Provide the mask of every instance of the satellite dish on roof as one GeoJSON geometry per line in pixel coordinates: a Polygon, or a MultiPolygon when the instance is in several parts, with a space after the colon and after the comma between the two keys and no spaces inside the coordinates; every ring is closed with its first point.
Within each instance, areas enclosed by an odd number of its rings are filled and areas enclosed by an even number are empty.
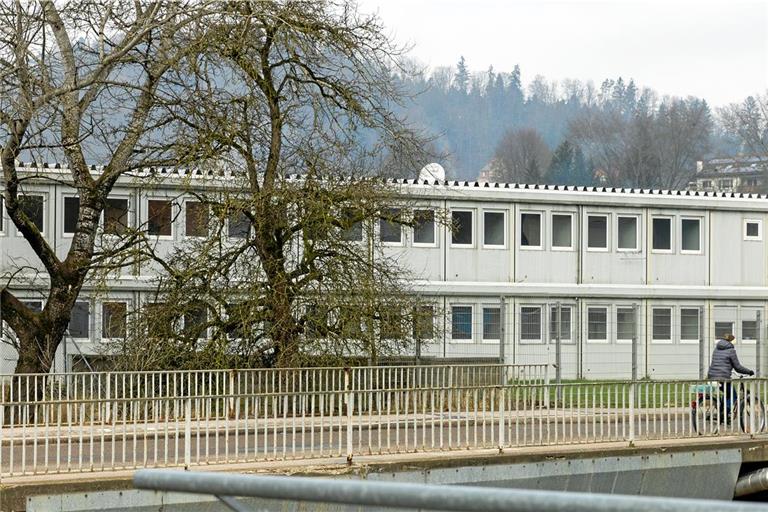
{"type": "Polygon", "coordinates": [[[446,176],[444,168],[438,163],[429,163],[422,168],[419,173],[419,180],[433,180],[444,181],[446,176]]]}

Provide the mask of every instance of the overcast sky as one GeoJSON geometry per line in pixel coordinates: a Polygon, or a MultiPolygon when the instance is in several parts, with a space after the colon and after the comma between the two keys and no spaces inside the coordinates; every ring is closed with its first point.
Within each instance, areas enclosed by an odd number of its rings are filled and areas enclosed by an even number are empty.
{"type": "Polygon", "coordinates": [[[462,54],[473,71],[486,70],[490,64],[498,71],[510,71],[515,64],[520,64],[525,84],[539,73],[550,79],[575,78],[599,82],[608,77],[634,78],[638,85],[651,87],[663,94],[700,96],[717,106],[768,90],[768,0],[657,0],[651,1],[609,0],[359,0],[362,12],[378,12],[396,40],[413,45],[412,56],[430,66],[453,65],[462,54]]]}

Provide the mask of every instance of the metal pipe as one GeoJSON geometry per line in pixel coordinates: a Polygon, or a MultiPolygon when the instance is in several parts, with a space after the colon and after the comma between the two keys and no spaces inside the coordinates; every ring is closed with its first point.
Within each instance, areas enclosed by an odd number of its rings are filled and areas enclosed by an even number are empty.
{"type": "Polygon", "coordinates": [[[762,468],[740,476],[737,481],[734,493],[734,497],[740,497],[749,495],[768,490],[768,468],[762,468]]]}
{"type": "Polygon", "coordinates": [[[228,496],[236,496],[355,505],[370,507],[394,507],[432,510],[522,512],[646,512],[683,512],[715,509],[723,511],[742,511],[765,510],[763,505],[745,503],[686,499],[529,490],[474,487],[324,479],[305,477],[261,476],[163,470],[140,470],[135,473],[133,480],[135,487],[142,489],[228,496]]]}

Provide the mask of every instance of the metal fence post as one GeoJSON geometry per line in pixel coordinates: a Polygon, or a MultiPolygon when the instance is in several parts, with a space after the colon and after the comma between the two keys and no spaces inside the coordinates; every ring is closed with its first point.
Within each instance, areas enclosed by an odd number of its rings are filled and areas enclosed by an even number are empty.
{"type": "Polygon", "coordinates": [[[633,313],[632,318],[633,326],[631,356],[631,382],[629,388],[629,445],[634,447],[635,437],[635,404],[637,387],[638,373],[638,330],[639,322],[637,305],[634,303],[632,309],[633,313]]]}
{"type": "Polygon", "coordinates": [[[638,329],[638,309],[636,304],[633,304],[632,311],[633,309],[633,316],[632,320],[634,324],[633,327],[632,341],[631,356],[631,379],[633,383],[638,380],[638,337],[637,333],[638,329]]]}
{"type": "Polygon", "coordinates": [[[188,396],[185,404],[185,429],[184,452],[184,459],[185,469],[189,469],[191,465],[191,417],[192,414],[191,397],[188,396]]]}
{"type": "Polygon", "coordinates": [[[762,365],[761,343],[762,337],[761,315],[761,311],[757,311],[756,322],[756,334],[755,353],[756,361],[755,376],[760,377],[762,373],[761,369],[762,365]]]}
{"type": "Polygon", "coordinates": [[[111,404],[110,400],[111,394],[111,385],[112,377],[111,379],[112,373],[106,373],[105,376],[107,380],[106,385],[106,394],[105,398],[106,403],[105,410],[105,416],[104,423],[106,424],[111,422],[111,404]]]}
{"type": "Polygon", "coordinates": [[[506,342],[506,301],[503,295],[500,299],[500,319],[499,354],[499,364],[503,366],[500,367],[500,385],[504,386],[507,382],[505,346],[506,342]]]}
{"type": "Polygon", "coordinates": [[[505,442],[505,411],[506,393],[507,387],[503,385],[499,388],[500,399],[499,408],[499,443],[498,450],[499,448],[499,453],[503,453],[505,442]]]}
{"type": "Polygon", "coordinates": [[[704,319],[704,311],[702,307],[699,310],[699,379],[701,380],[705,379],[706,365],[706,343],[704,319]]]}
{"type": "Polygon", "coordinates": [[[347,462],[351,464],[353,457],[353,415],[354,397],[351,384],[351,369],[348,367],[344,367],[344,380],[345,400],[347,421],[346,434],[346,448],[347,462]]]}
{"type": "Polygon", "coordinates": [[[562,393],[561,384],[562,372],[561,333],[561,303],[557,301],[556,308],[556,332],[555,361],[556,383],[556,399],[559,403],[562,397],[562,393]]]}

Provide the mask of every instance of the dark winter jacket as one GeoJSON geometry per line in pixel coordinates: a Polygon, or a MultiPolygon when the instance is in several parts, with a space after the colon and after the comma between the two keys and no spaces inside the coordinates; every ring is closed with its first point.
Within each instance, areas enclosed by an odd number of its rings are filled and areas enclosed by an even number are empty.
{"type": "Polygon", "coordinates": [[[741,374],[754,375],[753,371],[741,365],[739,361],[733,344],[725,339],[719,339],[713,352],[712,359],[708,373],[708,379],[717,380],[729,380],[733,370],[741,374]]]}

